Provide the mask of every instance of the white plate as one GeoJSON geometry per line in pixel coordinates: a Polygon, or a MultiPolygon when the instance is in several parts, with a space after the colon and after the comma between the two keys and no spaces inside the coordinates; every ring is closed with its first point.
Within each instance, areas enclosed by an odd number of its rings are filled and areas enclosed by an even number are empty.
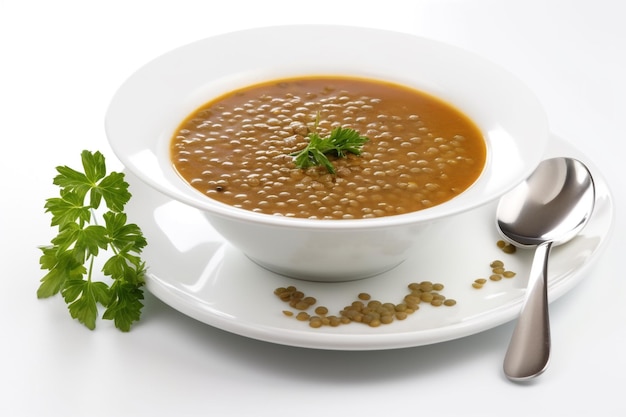
{"type": "MultiPolygon", "coordinates": [[[[237,334],[274,343],[311,348],[345,350],[370,350],[400,348],[430,344],[467,336],[492,328],[515,318],[521,308],[532,251],[519,250],[513,255],[504,254],[495,244],[498,239],[494,219],[495,205],[491,204],[453,218],[435,230],[428,244],[416,250],[411,258],[391,271],[365,280],[340,283],[325,283],[302,281],[278,275],[261,268],[231,246],[211,227],[201,212],[156,192],[131,174],[127,173],[133,197],[127,207],[130,220],[139,224],[149,242],[143,256],[148,266],[147,289],[167,304],[185,314],[209,325],[237,334]],[[307,323],[285,316],[282,311],[289,308],[272,293],[279,286],[294,285],[308,295],[316,297],[319,305],[326,305],[332,313],[351,303],[360,292],[367,292],[380,301],[400,302],[409,283],[424,280],[439,282],[445,285],[442,294],[457,301],[454,307],[435,307],[424,305],[406,320],[374,328],[356,323],[334,327],[310,328],[307,323]],[[490,262],[496,259],[504,260],[506,268],[517,272],[517,277],[496,282],[489,281],[480,291],[471,287],[474,279],[490,275],[490,262]]],[[[613,220],[613,203],[609,189],[597,169],[570,145],[554,137],[545,156],[574,156],[584,161],[593,173],[597,188],[597,204],[592,218],[580,235],[570,242],[553,250],[549,266],[549,295],[552,302],[571,289],[586,276],[588,270],[604,248],[613,220]]]]}

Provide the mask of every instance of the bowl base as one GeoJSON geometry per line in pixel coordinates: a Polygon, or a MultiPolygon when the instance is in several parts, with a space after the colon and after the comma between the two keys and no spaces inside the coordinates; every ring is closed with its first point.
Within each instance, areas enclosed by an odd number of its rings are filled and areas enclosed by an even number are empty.
{"type": "Polygon", "coordinates": [[[271,272],[291,278],[304,281],[321,282],[344,282],[355,281],[373,277],[394,269],[405,261],[401,261],[374,271],[367,271],[344,273],[337,273],[330,271],[324,271],[322,270],[309,272],[309,273],[275,265],[268,264],[246,255],[251,261],[263,268],[271,272]]]}

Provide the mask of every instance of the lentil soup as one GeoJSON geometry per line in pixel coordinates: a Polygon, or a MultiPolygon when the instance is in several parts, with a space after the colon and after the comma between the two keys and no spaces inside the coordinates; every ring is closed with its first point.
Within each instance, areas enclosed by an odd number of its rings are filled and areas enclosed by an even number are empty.
{"type": "Polygon", "coordinates": [[[479,129],[468,117],[452,106],[430,95],[401,85],[370,79],[319,76],[283,79],[251,86],[226,94],[202,106],[186,118],[177,129],[171,143],[171,159],[176,170],[189,184],[209,197],[235,207],[267,214],[316,219],[363,219],[408,213],[443,203],[469,188],[482,172],[486,158],[486,144],[479,129]],[[324,166],[297,168],[292,154],[305,148],[312,129],[325,138],[336,127],[351,128],[368,138],[360,155],[350,154],[343,158],[328,156],[337,172],[330,174],[324,166]]]}

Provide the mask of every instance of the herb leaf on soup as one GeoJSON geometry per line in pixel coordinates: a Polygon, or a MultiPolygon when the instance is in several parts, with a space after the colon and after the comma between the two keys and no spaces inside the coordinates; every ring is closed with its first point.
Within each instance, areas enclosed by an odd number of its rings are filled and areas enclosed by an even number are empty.
{"type": "Polygon", "coordinates": [[[297,167],[304,169],[309,167],[322,165],[333,175],[336,170],[326,155],[329,154],[339,157],[345,157],[348,152],[356,155],[360,155],[363,144],[368,141],[368,138],[359,134],[356,130],[349,128],[335,127],[327,138],[322,138],[315,130],[308,135],[309,141],[307,145],[303,150],[290,154],[295,157],[294,161],[297,167]]]}

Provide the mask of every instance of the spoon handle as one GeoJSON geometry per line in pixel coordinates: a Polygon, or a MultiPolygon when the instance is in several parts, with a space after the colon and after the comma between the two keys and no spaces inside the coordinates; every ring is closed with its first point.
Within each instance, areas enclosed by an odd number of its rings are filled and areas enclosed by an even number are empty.
{"type": "Polygon", "coordinates": [[[531,269],[526,297],[506,354],[503,368],[506,375],[511,381],[523,381],[534,377],[542,373],[546,368],[549,360],[551,344],[547,292],[547,278],[548,258],[553,242],[546,242],[539,245],[536,249],[531,269]]]}

